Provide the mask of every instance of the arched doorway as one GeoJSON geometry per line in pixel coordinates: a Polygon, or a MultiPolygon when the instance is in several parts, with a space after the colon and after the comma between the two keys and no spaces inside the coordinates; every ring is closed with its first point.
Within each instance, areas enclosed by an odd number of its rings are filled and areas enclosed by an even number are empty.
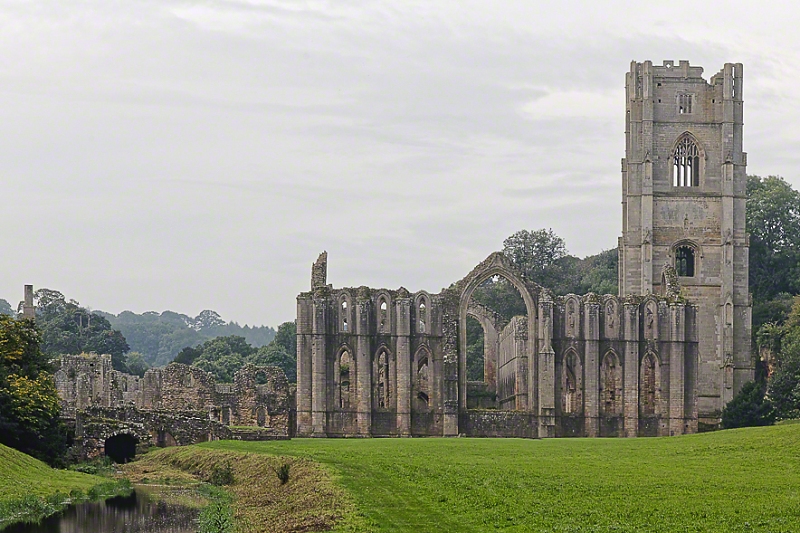
{"type": "Polygon", "coordinates": [[[104,447],[105,455],[116,463],[127,463],[135,457],[138,438],[133,435],[127,433],[123,433],[112,436],[105,440],[104,447]]]}

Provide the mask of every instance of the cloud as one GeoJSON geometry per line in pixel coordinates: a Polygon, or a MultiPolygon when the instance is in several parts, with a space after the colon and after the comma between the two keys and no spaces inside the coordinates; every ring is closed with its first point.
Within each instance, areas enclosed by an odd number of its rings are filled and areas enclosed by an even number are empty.
{"type": "Polygon", "coordinates": [[[331,253],[330,281],[338,285],[370,284],[435,291],[464,275],[516,230],[552,227],[575,254],[586,255],[614,245],[619,229],[619,160],[624,154],[624,76],[632,59],[689,59],[712,75],[727,61],[745,62],[746,147],[753,172],[790,175],[795,167],[800,90],[795,31],[786,13],[742,3],[677,2],[631,11],[625,2],[515,2],[493,5],[470,0],[430,2],[157,1],[88,1],[80,3],[6,2],[0,10],[0,149],[5,258],[0,264],[0,296],[14,302],[24,282],[56,288],[86,304],[109,311],[171,308],[191,315],[211,307],[230,319],[275,325],[293,316],[295,293],[308,287],[309,265],[324,248],[331,253]],[[691,7],[691,21],[673,15],[691,7]]]}

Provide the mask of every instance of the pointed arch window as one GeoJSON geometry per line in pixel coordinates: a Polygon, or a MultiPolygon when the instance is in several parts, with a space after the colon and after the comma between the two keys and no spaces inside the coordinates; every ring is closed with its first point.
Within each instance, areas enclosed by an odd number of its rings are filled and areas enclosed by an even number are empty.
{"type": "Polygon", "coordinates": [[[351,405],[351,389],[352,377],[354,376],[353,359],[348,350],[343,350],[340,354],[338,367],[339,373],[338,377],[339,387],[338,394],[339,404],[339,408],[345,410],[350,409],[351,405]]]}
{"type": "Polygon", "coordinates": [[[678,141],[673,155],[672,170],[672,176],[673,186],[678,187],[698,187],[700,184],[700,152],[698,147],[690,135],[685,135],[678,141]]]}
{"type": "Polygon", "coordinates": [[[341,302],[341,312],[342,322],[341,327],[343,332],[349,332],[349,324],[348,319],[349,313],[348,309],[349,309],[347,300],[346,299],[341,302]]]}
{"type": "Polygon", "coordinates": [[[420,297],[418,304],[417,313],[418,333],[427,333],[428,311],[428,300],[424,297],[420,297]]]}
{"type": "Polygon", "coordinates": [[[676,250],[675,259],[675,266],[678,276],[687,277],[693,277],[695,274],[695,252],[692,246],[685,245],[679,246],[676,250]]]}
{"type": "Polygon", "coordinates": [[[561,383],[562,391],[562,409],[565,414],[577,414],[581,412],[582,408],[582,371],[580,359],[575,352],[569,351],[564,358],[562,370],[562,379],[561,383]]]}
{"type": "Polygon", "coordinates": [[[642,361],[641,368],[641,376],[639,396],[640,404],[640,413],[645,416],[657,414],[657,410],[659,398],[659,369],[657,360],[652,353],[648,353],[642,361]]]}
{"type": "Polygon", "coordinates": [[[388,327],[388,305],[385,299],[381,298],[379,303],[378,320],[378,329],[379,333],[383,333],[387,331],[388,327]]]}

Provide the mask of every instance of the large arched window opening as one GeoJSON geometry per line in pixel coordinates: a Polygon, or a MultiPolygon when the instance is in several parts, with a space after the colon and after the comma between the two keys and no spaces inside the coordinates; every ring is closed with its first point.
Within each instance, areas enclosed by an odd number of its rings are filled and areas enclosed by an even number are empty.
{"type": "Polygon", "coordinates": [[[700,175],[701,171],[700,164],[700,152],[697,145],[690,135],[684,135],[678,142],[674,151],[672,165],[672,182],[674,187],[698,187],[700,184],[700,175]]]}
{"type": "Polygon", "coordinates": [[[497,274],[479,282],[466,301],[465,340],[466,377],[469,382],[467,408],[528,409],[528,399],[525,393],[525,374],[521,372],[519,362],[529,348],[527,341],[529,324],[527,307],[519,288],[503,274],[497,274]]]}
{"type": "Polygon", "coordinates": [[[675,253],[675,268],[678,276],[685,277],[695,277],[695,252],[694,248],[688,245],[682,245],[677,247],[675,253]]]}

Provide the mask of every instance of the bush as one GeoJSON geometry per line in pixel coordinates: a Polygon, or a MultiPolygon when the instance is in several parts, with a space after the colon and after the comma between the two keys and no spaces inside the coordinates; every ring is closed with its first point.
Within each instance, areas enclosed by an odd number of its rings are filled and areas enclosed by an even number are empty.
{"type": "Polygon", "coordinates": [[[273,468],[276,474],[282,485],[286,484],[289,480],[290,468],[290,463],[283,463],[277,468],[273,468]]]}
{"type": "Polygon", "coordinates": [[[771,401],[765,395],[765,388],[756,382],[752,381],[745,384],[740,391],[724,408],[722,414],[722,427],[728,429],[732,428],[773,425],[776,417],[771,401]]]}
{"type": "Polygon", "coordinates": [[[215,464],[207,481],[213,485],[219,486],[230,485],[234,483],[235,481],[233,469],[230,461],[226,461],[223,465],[215,464]]]}

